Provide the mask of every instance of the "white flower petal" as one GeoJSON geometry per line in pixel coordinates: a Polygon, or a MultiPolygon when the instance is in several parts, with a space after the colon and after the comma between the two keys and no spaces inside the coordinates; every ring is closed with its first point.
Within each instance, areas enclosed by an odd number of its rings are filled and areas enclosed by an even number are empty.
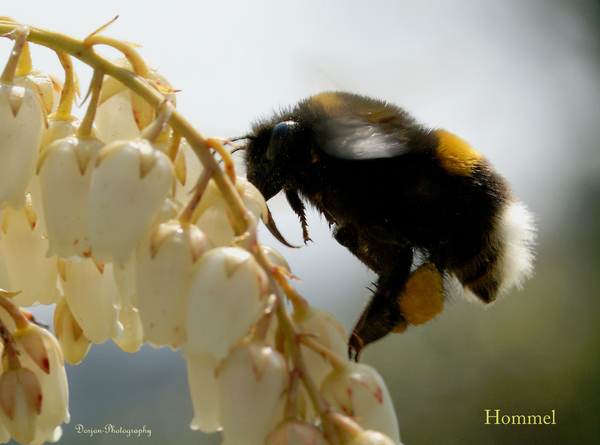
{"type": "Polygon", "coordinates": [[[32,306],[36,301],[46,305],[59,301],[60,295],[56,287],[56,282],[58,273],[56,265],[56,258],[46,258],[45,253],[48,249],[48,241],[41,236],[35,228],[32,231],[28,212],[33,212],[31,205],[27,204],[24,209],[20,210],[7,209],[3,227],[4,232],[0,243],[0,247],[10,282],[10,286],[5,290],[22,292],[12,300],[22,307],[32,306]]]}
{"type": "Polygon", "coordinates": [[[191,354],[199,354],[206,351],[210,352],[220,359],[225,357],[230,349],[247,335],[250,328],[259,321],[264,311],[268,289],[266,275],[249,252],[241,248],[224,247],[213,249],[204,254],[195,268],[188,305],[186,326],[187,336],[186,350],[191,354]]]}
{"type": "Polygon", "coordinates": [[[139,310],[146,341],[157,346],[170,345],[173,349],[182,346],[186,338],[185,323],[194,265],[205,251],[213,247],[198,227],[190,224],[183,224],[176,219],[158,225],[152,232],[151,236],[146,237],[138,248],[136,278],[137,306],[139,310]]]}
{"type": "Polygon", "coordinates": [[[213,433],[221,429],[220,420],[220,412],[219,389],[216,374],[216,369],[218,361],[212,354],[208,353],[186,356],[189,387],[194,409],[194,417],[190,426],[192,430],[199,430],[205,433],[213,433]]]}
{"type": "Polygon", "coordinates": [[[25,203],[25,196],[26,188],[34,172],[41,141],[44,124],[44,116],[41,101],[29,90],[19,86],[7,86],[3,83],[0,89],[0,145],[2,149],[0,153],[0,208],[7,204],[16,209],[22,208],[25,203]],[[17,93],[22,96],[22,103],[16,116],[14,116],[9,97],[9,91],[17,92],[17,89],[22,89],[17,93]]]}
{"type": "Polygon", "coordinates": [[[112,274],[112,264],[104,265],[102,273],[93,261],[76,263],[65,262],[65,274],[61,278],[66,300],[75,319],[82,329],[85,336],[93,343],[100,344],[111,338],[121,337],[123,329],[118,320],[118,310],[116,306],[116,291],[112,274]]]}
{"type": "Polygon", "coordinates": [[[326,377],[321,386],[321,393],[330,404],[340,409],[346,414],[355,418],[363,428],[380,432],[392,438],[397,443],[401,442],[397,418],[389,392],[382,378],[374,368],[366,364],[349,362],[343,370],[334,370],[326,377]]]}
{"type": "Polygon", "coordinates": [[[97,261],[125,263],[138,242],[157,217],[174,183],[174,170],[171,162],[167,156],[152,147],[148,141],[141,139],[128,142],[115,142],[104,147],[99,155],[91,180],[88,213],[90,240],[93,256],[97,261]]]}
{"type": "Polygon", "coordinates": [[[267,436],[278,421],[276,415],[282,395],[287,386],[288,380],[288,373],[284,357],[276,350],[260,342],[250,342],[242,344],[235,348],[223,363],[218,370],[218,375],[221,409],[221,421],[223,428],[223,445],[252,445],[263,444],[267,436]]]}
{"type": "Polygon", "coordinates": [[[48,256],[56,254],[65,260],[82,259],[90,256],[90,251],[88,225],[88,199],[92,174],[97,154],[103,146],[101,142],[92,138],[82,138],[70,137],[55,142],[44,149],[38,170],[46,226],[50,245],[48,256]]]}

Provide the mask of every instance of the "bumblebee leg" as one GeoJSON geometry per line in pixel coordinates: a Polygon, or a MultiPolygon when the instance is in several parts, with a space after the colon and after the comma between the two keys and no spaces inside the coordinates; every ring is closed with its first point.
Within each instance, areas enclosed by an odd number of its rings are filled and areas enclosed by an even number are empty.
{"type": "Polygon", "coordinates": [[[308,226],[305,213],[305,207],[296,190],[292,189],[285,189],[284,191],[288,202],[293,210],[298,216],[300,220],[302,228],[303,234],[303,238],[306,245],[311,240],[308,234],[308,226]]]}
{"type": "Polygon", "coordinates": [[[348,352],[350,358],[358,361],[362,349],[369,344],[378,340],[395,330],[400,326],[406,326],[406,323],[401,313],[397,296],[401,293],[404,283],[394,277],[393,274],[386,274],[385,276],[381,276],[377,284],[377,290],[364,310],[349,339],[348,352]]]}
{"type": "Polygon", "coordinates": [[[357,361],[361,351],[365,346],[383,337],[392,332],[402,332],[407,326],[399,302],[409,276],[413,258],[413,251],[409,244],[390,243],[372,239],[368,240],[368,250],[365,246],[363,237],[359,236],[353,253],[379,275],[376,291],[362,314],[349,339],[349,356],[357,361]]]}

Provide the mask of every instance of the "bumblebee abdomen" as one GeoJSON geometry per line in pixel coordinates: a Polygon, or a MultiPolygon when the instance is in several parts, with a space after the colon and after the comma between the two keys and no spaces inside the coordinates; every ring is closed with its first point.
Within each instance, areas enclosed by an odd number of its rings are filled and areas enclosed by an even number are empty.
{"type": "Polygon", "coordinates": [[[455,135],[443,129],[440,129],[435,132],[439,139],[438,145],[436,151],[437,157],[442,167],[450,173],[465,176],[470,176],[476,167],[481,164],[483,157],[480,153],[474,150],[467,142],[455,135]]]}

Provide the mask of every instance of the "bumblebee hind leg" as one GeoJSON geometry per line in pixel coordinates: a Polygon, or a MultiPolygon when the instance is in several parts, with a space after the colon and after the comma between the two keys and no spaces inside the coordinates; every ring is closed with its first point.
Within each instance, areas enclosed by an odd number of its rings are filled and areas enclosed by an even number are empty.
{"type": "Polygon", "coordinates": [[[402,326],[406,326],[406,322],[401,313],[397,297],[401,292],[404,285],[404,281],[395,279],[392,273],[380,276],[377,285],[376,291],[362,314],[353,331],[349,339],[348,348],[349,358],[358,361],[362,349],[369,344],[382,338],[402,326]]]}
{"type": "Polygon", "coordinates": [[[409,275],[413,259],[413,250],[409,243],[380,236],[381,230],[377,227],[370,226],[366,229],[353,225],[347,226],[337,226],[334,232],[334,236],[338,242],[347,248],[359,259],[372,270],[379,275],[375,292],[356,325],[349,340],[349,356],[357,361],[361,350],[367,345],[406,325],[400,309],[398,296],[401,295],[409,275]]]}
{"type": "Polygon", "coordinates": [[[401,333],[405,331],[409,324],[416,325],[423,324],[442,312],[444,303],[443,282],[443,277],[434,264],[427,261],[413,272],[406,281],[399,281],[397,273],[393,271],[381,275],[377,285],[377,290],[353,331],[349,341],[349,354],[351,359],[353,351],[355,354],[354,358],[357,362],[360,352],[366,345],[375,341],[390,333],[401,333]]]}

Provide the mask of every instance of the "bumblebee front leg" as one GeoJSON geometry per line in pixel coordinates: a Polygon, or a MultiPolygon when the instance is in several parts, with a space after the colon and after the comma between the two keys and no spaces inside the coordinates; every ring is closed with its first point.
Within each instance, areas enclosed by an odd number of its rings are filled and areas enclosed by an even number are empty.
{"type": "Polygon", "coordinates": [[[303,203],[295,189],[286,189],[284,190],[286,198],[292,209],[298,216],[300,220],[303,233],[303,239],[306,245],[308,241],[312,241],[309,236],[308,231],[308,226],[305,213],[305,208],[303,203]]]}

